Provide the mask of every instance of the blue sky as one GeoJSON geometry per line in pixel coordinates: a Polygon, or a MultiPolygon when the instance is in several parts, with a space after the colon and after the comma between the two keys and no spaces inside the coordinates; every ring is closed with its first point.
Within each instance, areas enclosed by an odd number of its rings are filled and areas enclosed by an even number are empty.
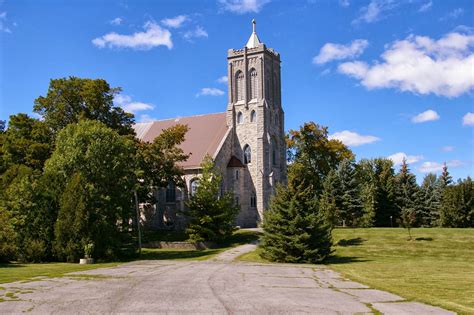
{"type": "Polygon", "coordinates": [[[227,85],[221,78],[226,75],[226,55],[229,48],[242,48],[250,35],[252,18],[257,19],[257,33],[262,41],[279,52],[282,60],[282,96],[287,129],[295,128],[310,120],[329,127],[331,136],[340,139],[351,147],[359,158],[390,157],[398,163],[404,155],[419,178],[430,171],[439,173],[442,163],[446,162],[454,178],[474,175],[474,1],[418,0],[359,0],[310,1],[248,0],[167,1],[35,1],[0,1],[0,120],[19,112],[31,113],[34,99],[47,93],[49,79],[70,76],[106,79],[112,86],[123,88],[122,96],[115,101],[128,110],[134,112],[138,121],[225,111],[227,99],[227,85]]]}

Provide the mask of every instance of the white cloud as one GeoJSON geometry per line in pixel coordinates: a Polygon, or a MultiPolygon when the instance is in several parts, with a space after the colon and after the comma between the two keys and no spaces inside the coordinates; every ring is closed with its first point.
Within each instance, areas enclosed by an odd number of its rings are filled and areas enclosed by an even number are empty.
{"type": "Polygon", "coordinates": [[[336,132],[328,137],[330,139],[335,139],[339,140],[348,146],[354,146],[354,147],[366,144],[369,144],[380,140],[380,138],[374,136],[366,135],[361,135],[355,132],[354,132],[347,130],[343,130],[345,131],[336,132]]]}
{"type": "Polygon", "coordinates": [[[183,36],[186,40],[191,40],[194,38],[206,38],[208,37],[208,33],[205,30],[205,29],[200,26],[198,26],[193,30],[191,30],[184,33],[183,36]]]}
{"type": "Polygon", "coordinates": [[[400,165],[401,165],[404,159],[405,159],[408,164],[415,163],[419,161],[424,159],[425,158],[421,155],[407,155],[407,154],[403,152],[399,152],[386,157],[391,160],[392,160],[395,166],[400,165]]]}
{"type": "MultiPolygon", "coordinates": [[[[422,164],[418,169],[418,171],[423,173],[438,172],[442,171],[444,164],[445,163],[432,162],[428,161],[423,163],[422,164]]],[[[450,168],[455,168],[465,166],[466,164],[465,162],[458,160],[452,160],[447,162],[446,161],[446,166],[450,168]]]]}
{"type": "Polygon", "coordinates": [[[369,89],[380,88],[393,88],[420,94],[428,94],[432,93],[439,96],[455,97],[468,92],[474,88],[474,52],[472,48],[474,44],[474,35],[459,33],[448,33],[437,41],[425,36],[409,36],[403,40],[393,42],[381,56],[382,60],[375,62],[371,65],[365,62],[360,61],[346,62],[339,65],[338,70],[342,73],[360,80],[361,84],[369,89]]]}
{"type": "Polygon", "coordinates": [[[219,78],[217,80],[218,83],[228,83],[228,76],[223,76],[219,78]]]}
{"type": "Polygon", "coordinates": [[[224,91],[221,90],[216,88],[202,88],[200,92],[196,94],[196,97],[203,96],[219,96],[224,95],[224,91]]]}
{"type": "Polygon", "coordinates": [[[180,28],[183,24],[185,22],[189,19],[186,15],[179,15],[173,18],[168,18],[161,20],[161,23],[170,28],[180,28]]]}
{"type": "Polygon", "coordinates": [[[425,111],[413,117],[411,121],[414,123],[421,123],[431,121],[435,121],[440,119],[440,118],[439,114],[435,111],[430,109],[430,110],[425,111]]]}
{"type": "Polygon", "coordinates": [[[474,126],[474,113],[468,112],[463,117],[463,123],[462,121],[463,126],[474,126]]]}
{"type": "Polygon", "coordinates": [[[429,1],[420,6],[420,7],[418,11],[421,12],[425,12],[429,10],[432,6],[432,4],[433,4],[431,0],[429,0],[429,1]]]}
{"type": "Polygon", "coordinates": [[[270,2],[270,0],[219,0],[222,9],[235,13],[239,14],[252,13],[258,13],[262,9],[264,5],[270,2]]]}
{"type": "Polygon", "coordinates": [[[122,18],[118,17],[114,19],[109,22],[112,26],[113,25],[117,26],[122,24],[123,20],[122,18]]]}
{"type": "Polygon", "coordinates": [[[141,50],[148,50],[160,46],[166,46],[170,50],[173,46],[171,38],[171,33],[166,29],[161,28],[160,26],[153,22],[148,21],[144,26],[145,32],[137,32],[131,35],[123,35],[113,32],[94,39],[92,41],[94,45],[100,48],[108,47],[111,48],[129,48],[141,50]]]}
{"type": "Polygon", "coordinates": [[[7,25],[7,21],[6,23],[7,17],[7,12],[0,12],[0,32],[10,33],[12,32],[10,28],[7,25]]]}
{"type": "Polygon", "coordinates": [[[349,6],[350,6],[350,4],[349,0],[339,0],[339,5],[345,8],[349,6]]]}
{"type": "Polygon", "coordinates": [[[446,15],[444,17],[440,18],[440,21],[442,21],[450,19],[456,19],[464,14],[464,9],[460,8],[457,8],[451,11],[446,15]]]}
{"type": "Polygon", "coordinates": [[[398,2],[393,0],[372,0],[366,7],[363,7],[360,11],[360,15],[356,19],[351,22],[354,24],[358,24],[363,22],[368,23],[372,23],[382,19],[384,13],[393,9],[398,5],[398,2]]]}
{"type": "Polygon", "coordinates": [[[319,54],[313,58],[313,63],[318,64],[323,64],[332,60],[340,60],[344,59],[353,58],[360,56],[368,45],[368,41],[363,39],[355,39],[350,44],[346,45],[331,43],[326,43],[320,50],[319,54]]]}
{"type": "Polygon", "coordinates": [[[455,147],[453,146],[444,146],[443,148],[442,146],[442,151],[445,152],[450,152],[454,151],[455,147]]]}
{"type": "Polygon", "coordinates": [[[141,102],[133,102],[130,96],[126,95],[117,95],[114,97],[114,101],[115,105],[120,107],[126,112],[132,113],[136,113],[138,111],[150,110],[154,109],[154,106],[150,104],[141,102]]]}

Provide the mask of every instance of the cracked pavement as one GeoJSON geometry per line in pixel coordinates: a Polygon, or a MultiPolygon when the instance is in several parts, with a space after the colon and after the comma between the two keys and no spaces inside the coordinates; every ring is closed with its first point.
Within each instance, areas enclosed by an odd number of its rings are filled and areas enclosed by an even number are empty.
{"type": "Polygon", "coordinates": [[[60,314],[83,313],[145,313],[190,314],[290,314],[301,313],[324,314],[351,314],[372,313],[377,310],[385,314],[455,314],[440,308],[416,302],[407,301],[396,295],[383,291],[371,289],[362,284],[344,279],[337,273],[323,266],[314,266],[279,264],[265,264],[234,262],[232,260],[243,253],[254,249],[254,245],[250,244],[231,249],[208,261],[137,261],[110,268],[105,268],[73,273],[61,278],[45,278],[23,283],[20,282],[1,284],[0,295],[5,301],[0,303],[0,313],[49,313],[60,314]]]}

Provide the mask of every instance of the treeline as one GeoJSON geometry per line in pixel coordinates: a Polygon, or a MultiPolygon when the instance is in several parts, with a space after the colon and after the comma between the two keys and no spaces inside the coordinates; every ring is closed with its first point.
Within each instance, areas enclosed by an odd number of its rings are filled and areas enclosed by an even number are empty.
{"type": "Polygon", "coordinates": [[[165,131],[151,143],[142,142],[137,139],[132,128],[134,116],[113,105],[113,98],[121,89],[110,87],[105,80],[71,78],[51,80],[47,95],[38,97],[34,103],[34,112],[42,116],[41,120],[23,114],[11,115],[6,129],[3,121],[0,128],[0,261],[16,260],[25,261],[76,261],[83,256],[85,246],[93,246],[93,257],[110,259],[135,253],[136,217],[134,191],[141,202],[155,202],[149,188],[165,187],[170,180],[180,185],[183,173],[176,163],[188,158],[178,146],[184,139],[188,127],[179,125],[165,131]]]}
{"type": "Polygon", "coordinates": [[[454,183],[445,165],[439,178],[434,174],[427,174],[420,186],[405,160],[396,174],[392,160],[384,158],[364,159],[356,163],[354,153],[341,142],[328,137],[328,129],[309,121],[297,130],[290,130],[287,136],[288,154],[288,183],[277,187],[276,192],[264,217],[260,256],[271,261],[295,263],[321,263],[332,253],[332,229],[336,226],[363,227],[379,227],[402,226],[408,228],[409,233],[411,227],[430,227],[434,226],[451,227],[474,227],[474,185],[470,177],[454,183]]]}
{"type": "Polygon", "coordinates": [[[328,138],[328,129],[311,122],[305,124],[298,130],[290,130],[287,137],[289,162],[288,173],[290,183],[294,179],[301,182],[304,187],[311,186],[319,203],[319,208],[334,226],[365,227],[392,227],[409,225],[415,227],[474,227],[474,186],[471,177],[454,182],[445,164],[440,176],[430,173],[425,176],[421,185],[417,184],[416,176],[411,172],[405,159],[397,173],[392,160],[385,158],[363,159],[356,163],[354,153],[340,141],[328,138]]]}

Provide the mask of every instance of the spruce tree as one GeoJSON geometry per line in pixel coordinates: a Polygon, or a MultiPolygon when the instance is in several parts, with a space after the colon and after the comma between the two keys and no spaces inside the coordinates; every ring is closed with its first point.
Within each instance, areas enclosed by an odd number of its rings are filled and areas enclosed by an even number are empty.
{"type": "Polygon", "coordinates": [[[338,167],[336,172],[340,186],[340,192],[338,200],[340,211],[340,218],[347,226],[357,226],[359,220],[362,214],[362,208],[361,201],[359,197],[360,191],[353,162],[347,159],[341,162],[338,167]]]}
{"type": "Polygon", "coordinates": [[[319,263],[324,261],[331,253],[332,240],[331,233],[332,226],[326,219],[323,214],[319,211],[315,197],[310,187],[292,187],[291,184],[287,187],[281,186],[277,187],[276,193],[272,199],[270,204],[270,208],[265,214],[263,226],[264,232],[261,243],[261,256],[266,259],[277,262],[298,263],[319,263]]]}
{"type": "Polygon", "coordinates": [[[377,206],[378,208],[377,201],[377,192],[376,187],[374,183],[369,181],[370,182],[365,182],[360,186],[362,186],[360,195],[362,204],[362,212],[358,224],[359,227],[373,227],[375,222],[375,217],[377,206]]]}
{"type": "Polygon", "coordinates": [[[399,223],[408,229],[418,222],[420,212],[419,193],[419,188],[416,182],[416,177],[410,171],[405,159],[404,159],[399,172],[396,177],[396,203],[400,213],[399,223]]]}
{"type": "Polygon", "coordinates": [[[340,211],[338,207],[338,199],[340,195],[340,186],[339,179],[335,171],[331,170],[326,177],[323,183],[323,191],[320,198],[319,203],[319,208],[321,212],[325,217],[329,223],[333,226],[341,225],[342,223],[340,211]]]}
{"type": "Polygon", "coordinates": [[[441,174],[439,178],[439,184],[443,189],[453,183],[452,177],[449,172],[446,163],[443,163],[442,173],[441,174]]]}
{"type": "Polygon", "coordinates": [[[210,156],[206,156],[201,164],[202,170],[202,175],[199,179],[199,185],[196,192],[187,203],[188,210],[185,214],[189,220],[188,225],[186,230],[191,240],[198,242],[201,241],[210,241],[219,242],[231,235],[234,229],[234,222],[240,208],[235,205],[233,196],[230,192],[224,193],[220,192],[222,177],[215,165],[213,160],[210,156]]]}
{"type": "Polygon", "coordinates": [[[420,217],[420,224],[423,226],[436,226],[439,218],[439,213],[441,197],[437,178],[436,174],[430,173],[424,177],[423,182],[421,186],[420,193],[421,210],[420,217]]]}

